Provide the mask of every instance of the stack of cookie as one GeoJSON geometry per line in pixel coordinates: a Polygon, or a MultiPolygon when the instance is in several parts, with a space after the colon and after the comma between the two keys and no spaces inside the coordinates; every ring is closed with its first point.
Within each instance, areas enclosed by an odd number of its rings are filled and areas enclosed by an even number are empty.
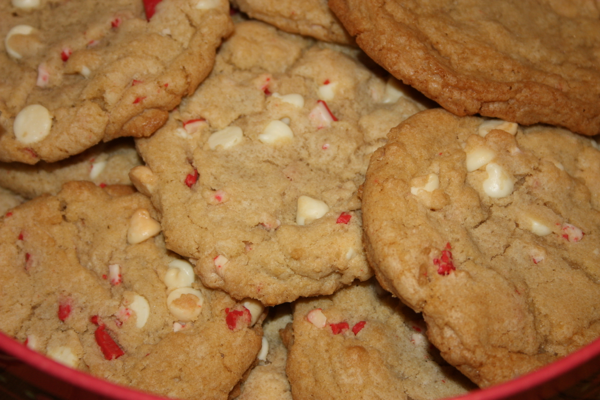
{"type": "Polygon", "coordinates": [[[564,356],[600,337],[600,150],[590,136],[600,132],[600,9],[593,2],[449,2],[332,0],[303,2],[254,0],[225,0],[114,1],[110,6],[93,1],[15,0],[0,6],[0,31],[5,39],[0,50],[0,278],[0,330],[58,362],[108,380],[162,396],[189,399],[295,399],[446,398],[510,380],[564,356]]]}

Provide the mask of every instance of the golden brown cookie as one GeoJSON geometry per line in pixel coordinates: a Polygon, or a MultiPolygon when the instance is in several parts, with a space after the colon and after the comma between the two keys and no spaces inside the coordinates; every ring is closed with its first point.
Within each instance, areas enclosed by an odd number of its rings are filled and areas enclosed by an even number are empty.
{"type": "Polygon", "coordinates": [[[0,278],[3,283],[0,293],[0,329],[35,350],[59,362],[120,384],[166,396],[186,399],[225,398],[252,365],[261,346],[260,305],[237,302],[224,293],[204,288],[195,276],[191,265],[165,249],[155,211],[146,197],[125,186],[108,186],[102,189],[89,182],[70,182],[55,196],[42,196],[14,208],[0,219],[0,278]]]}
{"type": "Polygon", "coordinates": [[[504,119],[527,125],[541,122],[565,127],[575,132],[593,136],[600,132],[600,10],[597,2],[583,0],[505,1],[442,1],[430,2],[415,0],[404,1],[392,0],[330,0],[330,6],[362,49],[377,62],[405,83],[414,87],[450,111],[460,116],[477,114],[504,119]]]}
{"type": "Polygon", "coordinates": [[[168,248],[194,261],[198,274],[206,286],[222,289],[238,299],[250,297],[271,305],[292,301],[298,297],[332,293],[342,286],[372,276],[362,250],[362,232],[358,188],[363,181],[370,153],[384,142],[387,131],[393,126],[424,107],[407,96],[396,86],[360,62],[361,51],[320,43],[282,32],[259,21],[237,24],[235,33],[221,48],[212,74],[191,97],[187,98],[162,129],[150,138],[136,140],[137,147],[147,165],[131,170],[132,180],[139,190],[149,195],[159,210],[168,248]]]}
{"type": "Polygon", "coordinates": [[[271,24],[284,31],[313,37],[320,40],[344,44],[352,44],[353,40],[329,8],[326,0],[306,0],[302,1],[286,0],[233,0],[232,4],[251,17],[271,24]]]}
{"type": "Polygon", "coordinates": [[[58,194],[63,184],[70,181],[81,180],[91,181],[100,186],[111,185],[131,185],[128,172],[133,168],[141,164],[141,160],[137,153],[132,138],[120,138],[107,143],[101,143],[92,147],[84,152],[61,161],[53,163],[40,162],[35,165],[28,165],[16,162],[10,163],[0,163],[0,185],[26,198],[33,198],[43,194],[58,194]]]}
{"type": "Polygon", "coordinates": [[[428,400],[458,396],[474,388],[473,384],[455,369],[447,364],[426,338],[426,330],[422,318],[382,289],[375,280],[341,289],[332,296],[298,300],[294,305],[294,320],[291,334],[293,339],[288,343],[289,351],[287,369],[294,399],[401,399],[428,400]]]}
{"type": "Polygon", "coordinates": [[[212,68],[216,49],[232,29],[228,2],[224,0],[163,0],[148,21],[141,0],[115,0],[108,3],[94,1],[40,0],[37,6],[30,8],[33,2],[5,1],[0,6],[0,152],[0,161],[34,164],[41,160],[53,162],[81,152],[101,141],[106,141],[122,136],[147,137],[165,123],[171,110],[178,105],[182,97],[192,93],[212,68]]]}
{"type": "Polygon", "coordinates": [[[457,117],[441,109],[422,112],[408,119],[390,132],[387,144],[372,155],[363,193],[363,211],[367,254],[381,284],[415,310],[424,314],[430,340],[440,349],[444,358],[481,386],[493,385],[526,373],[568,354],[600,336],[600,179],[597,173],[600,167],[600,152],[596,143],[565,130],[544,126],[521,128],[517,124],[472,117],[457,117]]]}

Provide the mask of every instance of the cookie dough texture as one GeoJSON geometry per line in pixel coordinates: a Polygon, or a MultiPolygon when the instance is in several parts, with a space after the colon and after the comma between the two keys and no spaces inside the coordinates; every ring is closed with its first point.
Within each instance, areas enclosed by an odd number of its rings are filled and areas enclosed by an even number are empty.
{"type": "Polygon", "coordinates": [[[565,127],[577,133],[592,135],[600,134],[600,105],[597,100],[600,94],[600,11],[596,1],[520,1],[516,0],[496,2],[480,1],[440,1],[436,2],[384,0],[331,0],[330,6],[359,45],[366,53],[400,80],[414,87],[453,113],[461,116],[477,114],[509,120],[528,125],[540,122],[565,127]]]}
{"type": "Polygon", "coordinates": [[[91,0],[79,1],[42,1],[37,9],[25,10],[14,7],[9,0],[0,5],[0,160],[6,162],[17,161],[33,165],[41,160],[52,162],[77,154],[101,141],[106,141],[122,136],[146,137],[165,123],[171,110],[178,105],[182,97],[192,93],[212,68],[216,49],[232,29],[228,2],[224,0],[211,3],[214,8],[204,9],[196,7],[197,0],[166,0],[157,5],[155,14],[147,22],[142,1],[124,0],[112,1],[108,4],[91,0]],[[49,134],[42,139],[29,144],[18,140],[12,128],[16,117],[27,105],[42,105],[50,112],[51,126],[49,134]],[[27,25],[34,29],[29,34],[6,35],[17,25],[27,25]],[[20,59],[8,54],[8,50],[16,51],[20,59]]]}
{"type": "Polygon", "coordinates": [[[426,338],[423,319],[386,292],[374,280],[344,288],[331,296],[298,300],[294,306],[294,318],[287,365],[287,371],[292,387],[293,399],[411,399],[420,400],[452,397],[464,394],[474,386],[467,379],[442,359],[426,338]],[[320,310],[326,318],[325,326],[319,327],[310,322],[307,316],[314,310],[320,310]],[[332,325],[349,324],[340,331],[334,331],[332,325]],[[356,329],[358,323],[364,325],[361,329],[356,329]]]}
{"type": "Polygon", "coordinates": [[[58,162],[52,163],[40,162],[34,166],[15,162],[11,163],[0,163],[0,185],[26,198],[30,199],[46,193],[56,195],[64,183],[77,180],[90,181],[98,185],[131,185],[129,171],[142,163],[131,138],[124,138],[105,143],[100,143],[80,154],[58,162]]]}
{"type": "Polygon", "coordinates": [[[385,135],[392,126],[425,107],[402,94],[385,104],[386,81],[358,61],[359,50],[345,49],[346,54],[331,46],[285,33],[259,22],[246,22],[236,25],[236,33],[221,48],[212,74],[192,97],[186,99],[165,126],[149,139],[136,139],[136,145],[147,166],[131,170],[132,180],[139,190],[149,195],[159,210],[168,248],[195,261],[197,272],[206,286],[224,290],[239,299],[251,296],[269,306],[291,301],[299,297],[331,293],[356,279],[364,280],[371,276],[362,248],[362,232],[358,188],[363,182],[370,153],[385,142],[385,135]],[[297,224],[298,200],[303,195],[326,204],[328,211],[303,225],[297,224]],[[267,127],[273,123],[292,135],[272,143],[262,141],[267,127]],[[319,100],[318,94],[324,85],[328,101],[319,100]],[[287,94],[302,102],[290,103],[287,94]],[[338,120],[333,120],[325,105],[338,120]]]}
{"type": "Polygon", "coordinates": [[[561,129],[542,126],[515,129],[515,135],[501,129],[479,130],[484,119],[472,117],[458,117],[439,109],[419,113],[390,132],[387,145],[374,152],[364,186],[363,211],[367,254],[381,284],[415,310],[424,314],[428,327],[428,336],[446,360],[483,388],[529,372],[570,353],[600,336],[600,242],[598,230],[600,226],[599,178],[600,152],[596,143],[561,129]],[[422,189],[432,176],[439,180],[438,188],[422,189]],[[484,163],[472,164],[474,155],[484,163]]]}
{"type": "Polygon", "coordinates": [[[251,17],[268,23],[288,32],[312,37],[320,40],[344,44],[352,44],[353,40],[330,9],[326,0],[307,0],[303,1],[285,0],[234,0],[232,4],[251,17]]]}
{"type": "Polygon", "coordinates": [[[23,197],[22,197],[11,191],[7,189],[0,187],[0,215],[4,214],[24,201],[23,197]]]}
{"type": "Polygon", "coordinates": [[[280,335],[280,331],[284,330],[288,324],[292,323],[292,315],[289,305],[283,305],[269,309],[269,315],[265,320],[263,324],[264,337],[263,342],[266,338],[268,345],[268,351],[265,359],[258,362],[241,386],[241,392],[239,396],[234,399],[238,400],[292,400],[292,395],[290,385],[285,371],[287,358],[287,350],[280,335]]]}
{"type": "Polygon", "coordinates": [[[0,277],[3,283],[0,293],[0,330],[36,350],[71,366],[116,383],[133,387],[165,396],[187,399],[225,399],[247,369],[251,367],[260,348],[262,332],[259,326],[230,330],[226,321],[226,310],[236,307],[236,302],[224,293],[204,288],[197,279],[191,286],[201,292],[204,300],[198,320],[186,322],[183,330],[174,333],[174,323],[179,322],[170,312],[167,303],[167,287],[163,281],[174,255],[166,251],[160,235],[136,244],[128,244],[127,237],[132,215],[139,209],[145,209],[156,219],[155,213],[146,197],[124,186],[112,186],[102,189],[88,182],[74,182],[66,185],[57,196],[42,196],[21,205],[0,220],[0,277]],[[125,354],[113,360],[107,360],[95,338],[97,327],[90,319],[95,315],[125,354]],[[137,295],[148,302],[149,313],[145,325],[138,327],[140,315],[133,304],[137,295]],[[119,265],[119,284],[114,283],[110,265],[119,265]]]}

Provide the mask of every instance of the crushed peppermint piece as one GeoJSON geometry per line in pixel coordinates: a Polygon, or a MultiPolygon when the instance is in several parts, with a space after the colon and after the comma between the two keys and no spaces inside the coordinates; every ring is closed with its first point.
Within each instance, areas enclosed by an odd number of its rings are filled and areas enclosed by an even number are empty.
{"type": "Polygon", "coordinates": [[[187,133],[191,134],[195,133],[199,130],[202,125],[206,123],[206,119],[193,119],[183,122],[183,127],[187,133]]]}
{"type": "Polygon", "coordinates": [[[448,275],[456,269],[453,263],[453,258],[450,243],[448,242],[445,249],[443,250],[440,258],[435,258],[433,261],[434,265],[438,266],[438,274],[443,275],[448,275]]]}
{"type": "Polygon", "coordinates": [[[132,86],[135,86],[142,83],[144,82],[139,80],[133,79],[132,82],[132,86]]]}
{"type": "Polygon", "coordinates": [[[190,188],[197,182],[199,175],[198,171],[195,168],[194,171],[186,176],[185,180],[185,184],[190,188]]]}
{"type": "Polygon", "coordinates": [[[226,321],[227,325],[230,330],[235,331],[242,329],[242,328],[250,326],[252,319],[250,311],[246,308],[242,306],[242,309],[226,309],[226,321]]]}
{"type": "Polygon", "coordinates": [[[38,67],[38,74],[36,82],[36,86],[41,87],[45,87],[48,85],[50,76],[49,72],[46,65],[44,63],[40,63],[38,67]]]}
{"type": "Polygon", "coordinates": [[[330,326],[334,335],[341,334],[348,330],[349,328],[349,324],[346,322],[339,322],[341,323],[330,324],[330,326]]]}
{"type": "Polygon", "coordinates": [[[308,321],[318,328],[324,328],[326,325],[327,318],[326,317],[323,313],[321,308],[311,310],[306,317],[308,321]]]}
{"type": "Polygon", "coordinates": [[[119,358],[125,354],[123,350],[120,347],[114,340],[107,331],[105,325],[99,325],[95,332],[95,338],[96,342],[99,346],[106,360],[111,360],[119,358]]]}
{"type": "Polygon", "coordinates": [[[121,269],[119,264],[112,264],[108,266],[109,270],[110,284],[114,286],[117,286],[122,282],[121,269]]]}
{"type": "Polygon", "coordinates": [[[325,150],[329,149],[330,145],[331,144],[326,143],[322,145],[322,149],[325,150]]]}
{"type": "Polygon", "coordinates": [[[143,0],[146,16],[147,20],[149,21],[152,17],[154,15],[157,4],[158,4],[163,0],[143,0]]]}
{"type": "Polygon", "coordinates": [[[66,47],[67,48],[63,48],[61,52],[61,60],[64,62],[68,61],[68,60],[72,54],[72,50],[70,48],[66,47]]]}
{"type": "Polygon", "coordinates": [[[355,335],[355,336],[365,327],[366,323],[366,321],[361,321],[357,323],[352,327],[352,331],[355,335]]]}
{"type": "Polygon", "coordinates": [[[214,260],[213,258],[214,264],[217,268],[221,268],[223,267],[227,264],[228,260],[225,256],[221,255],[219,255],[214,258],[214,260]]]}
{"type": "Polygon", "coordinates": [[[122,22],[121,18],[117,17],[111,21],[111,27],[114,28],[118,28],[122,22]]]}
{"type": "Polygon", "coordinates": [[[140,96],[142,97],[137,97],[133,102],[133,104],[137,104],[144,100],[147,97],[145,96],[140,96]]]}
{"type": "Polygon", "coordinates": [[[70,298],[63,298],[59,303],[58,314],[58,318],[63,322],[69,317],[72,309],[71,300],[70,298]]]}
{"type": "Polygon", "coordinates": [[[317,105],[313,108],[309,114],[309,119],[313,125],[318,129],[326,128],[332,125],[331,123],[338,120],[332,113],[328,107],[326,102],[322,100],[318,100],[317,105]]]}
{"type": "Polygon", "coordinates": [[[342,212],[335,222],[338,224],[348,224],[352,217],[351,214],[350,214],[346,212],[342,212]]]}
{"type": "Polygon", "coordinates": [[[575,243],[580,241],[583,237],[584,236],[584,232],[579,228],[571,224],[565,223],[564,223],[561,228],[562,232],[563,232],[562,237],[570,242],[571,242],[575,243]]]}

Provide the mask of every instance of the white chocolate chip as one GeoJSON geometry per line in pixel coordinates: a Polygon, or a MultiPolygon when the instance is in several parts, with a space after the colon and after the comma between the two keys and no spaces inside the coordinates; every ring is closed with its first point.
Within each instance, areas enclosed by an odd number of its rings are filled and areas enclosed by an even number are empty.
{"type": "Polygon", "coordinates": [[[292,131],[288,125],[283,122],[278,120],[274,120],[269,123],[264,130],[262,134],[258,135],[258,139],[262,142],[266,144],[273,145],[285,143],[291,141],[294,136],[292,131]]]}
{"type": "Polygon", "coordinates": [[[150,196],[154,190],[156,183],[156,177],[153,173],[151,169],[146,166],[137,166],[130,170],[129,175],[131,180],[134,185],[139,191],[147,196],[150,196]]]}
{"type": "Polygon", "coordinates": [[[181,321],[193,321],[197,319],[200,314],[203,303],[203,298],[202,293],[198,290],[190,288],[178,288],[170,293],[167,298],[167,305],[169,310],[174,317],[181,321]],[[179,300],[183,297],[184,301],[179,300]]]}
{"type": "Polygon", "coordinates": [[[218,8],[220,1],[218,0],[200,0],[196,5],[196,9],[206,10],[218,8]]]}
{"type": "Polygon", "coordinates": [[[11,37],[15,35],[29,35],[35,32],[35,28],[28,25],[17,25],[9,30],[5,39],[5,47],[8,54],[12,57],[16,59],[22,58],[22,55],[14,49],[10,47],[9,42],[11,37]]]}
{"type": "Polygon", "coordinates": [[[169,29],[171,28],[165,28],[160,32],[161,36],[171,36],[172,34],[171,30],[169,29]]]}
{"type": "Polygon", "coordinates": [[[40,3],[40,0],[12,0],[12,5],[16,8],[22,9],[24,10],[28,10],[39,7],[40,3]]]}
{"type": "Polygon", "coordinates": [[[134,294],[132,303],[128,307],[135,312],[136,316],[136,327],[141,328],[145,325],[148,319],[150,310],[149,304],[146,298],[138,294],[134,294]]]}
{"type": "Polygon", "coordinates": [[[281,99],[282,101],[293,105],[299,108],[303,108],[304,106],[304,99],[302,95],[298,94],[293,94],[281,95],[277,93],[272,93],[272,97],[281,99]]]}
{"type": "Polygon", "coordinates": [[[354,248],[350,248],[346,253],[345,257],[348,261],[349,260],[355,256],[357,254],[354,248]]]}
{"type": "Polygon", "coordinates": [[[428,346],[427,345],[427,341],[422,333],[413,332],[411,335],[411,342],[417,346],[422,347],[428,346]]]}
{"type": "Polygon", "coordinates": [[[191,287],[195,279],[195,275],[191,264],[185,261],[176,259],[169,263],[169,268],[165,275],[164,280],[168,290],[185,287],[191,287]]]}
{"type": "Polygon", "coordinates": [[[177,136],[183,139],[190,139],[191,137],[188,133],[184,128],[176,128],[174,132],[177,136]]]}
{"type": "Polygon", "coordinates": [[[261,361],[266,361],[269,350],[269,344],[267,339],[263,336],[262,339],[262,343],[261,348],[257,356],[257,359],[261,361]]]}
{"type": "Polygon", "coordinates": [[[90,69],[86,66],[82,66],[80,72],[80,74],[84,76],[85,78],[89,78],[89,77],[91,73],[90,69]]]}
{"type": "Polygon", "coordinates": [[[234,126],[232,126],[216,132],[211,135],[208,140],[209,148],[214,151],[219,146],[224,149],[228,149],[235,146],[240,143],[243,139],[243,132],[241,128],[234,126]]]}
{"type": "Polygon", "coordinates": [[[222,255],[218,255],[218,256],[214,258],[214,263],[217,268],[222,268],[228,263],[228,259],[224,256],[222,255]]]}
{"type": "Polygon", "coordinates": [[[310,223],[314,220],[322,217],[329,211],[329,207],[323,201],[319,200],[306,196],[299,196],[297,203],[297,210],[296,223],[299,225],[305,225],[310,223]]]}
{"type": "Polygon", "coordinates": [[[326,325],[327,319],[320,308],[316,309],[314,309],[310,311],[307,315],[307,320],[312,323],[312,324],[318,328],[324,328],[326,325]]]}
{"type": "Polygon", "coordinates": [[[590,141],[590,145],[591,144],[594,149],[595,147],[595,149],[600,151],[600,144],[593,139],[591,139],[590,141]]]}
{"type": "Polygon", "coordinates": [[[552,160],[552,163],[559,169],[563,171],[565,170],[564,166],[560,162],[552,160]]]}
{"type": "Polygon", "coordinates": [[[470,172],[474,171],[485,165],[486,165],[496,157],[496,153],[491,149],[487,147],[478,147],[466,153],[466,163],[467,171],[470,172]]]}
{"type": "Polygon", "coordinates": [[[385,92],[383,97],[382,102],[386,104],[392,103],[396,103],[400,98],[405,96],[402,85],[398,80],[391,76],[387,81],[385,87],[385,92]]]}
{"type": "Polygon", "coordinates": [[[286,125],[290,125],[291,121],[292,120],[288,117],[285,117],[280,120],[280,121],[286,124],[286,125]]]}
{"type": "Polygon", "coordinates": [[[27,106],[21,110],[15,119],[13,126],[13,130],[16,138],[19,142],[26,144],[36,143],[47,137],[50,132],[52,123],[52,118],[48,110],[42,105],[33,104],[27,106]]]}
{"type": "Polygon", "coordinates": [[[545,236],[551,233],[553,233],[552,232],[551,228],[536,220],[532,218],[529,218],[529,224],[528,229],[533,233],[539,236],[545,236]]]}
{"type": "Polygon", "coordinates": [[[120,265],[118,264],[112,264],[108,266],[109,270],[109,282],[114,286],[118,285],[122,282],[121,269],[120,265]]]}
{"type": "Polygon", "coordinates": [[[422,191],[432,192],[433,191],[439,188],[439,179],[438,175],[434,173],[430,173],[427,177],[427,182],[422,186],[411,187],[411,194],[416,195],[417,195],[422,191]]]}
{"type": "Polygon", "coordinates": [[[319,99],[326,101],[334,100],[335,96],[335,89],[338,84],[339,83],[335,82],[333,83],[329,83],[322,85],[318,88],[318,95],[319,99]]]}
{"type": "Polygon", "coordinates": [[[79,359],[68,346],[57,346],[53,347],[47,349],[47,356],[52,359],[64,365],[74,368],[79,364],[79,359]]]}
{"type": "Polygon", "coordinates": [[[245,308],[249,310],[251,315],[251,325],[254,325],[264,310],[264,306],[260,301],[253,299],[246,299],[242,304],[245,308]]]}
{"type": "Polygon", "coordinates": [[[137,244],[157,235],[161,231],[161,227],[159,223],[151,217],[149,211],[145,209],[138,209],[133,215],[130,220],[130,223],[127,235],[128,244],[137,244]]]}
{"type": "Polygon", "coordinates": [[[489,177],[483,182],[483,190],[489,197],[496,198],[500,198],[508,196],[513,192],[514,187],[514,183],[510,175],[505,170],[503,167],[495,163],[490,163],[485,167],[489,177]]]}
{"type": "Polygon", "coordinates": [[[90,173],[89,175],[92,180],[97,178],[103,171],[107,165],[107,160],[99,160],[93,162],[91,168],[90,173]]]}
{"type": "Polygon", "coordinates": [[[492,130],[496,129],[505,131],[515,136],[518,128],[518,123],[510,122],[498,119],[490,119],[492,120],[487,120],[480,124],[478,130],[478,134],[483,137],[484,137],[492,130]]]}

